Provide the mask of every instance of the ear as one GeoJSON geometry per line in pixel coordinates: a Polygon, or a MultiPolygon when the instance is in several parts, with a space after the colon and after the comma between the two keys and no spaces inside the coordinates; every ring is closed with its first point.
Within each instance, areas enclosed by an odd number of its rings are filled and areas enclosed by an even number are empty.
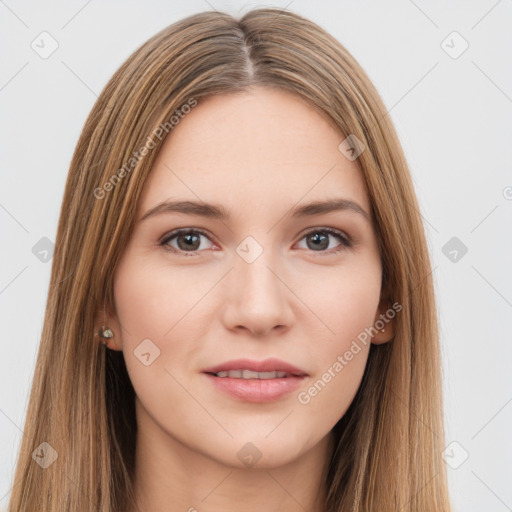
{"type": "Polygon", "coordinates": [[[373,325],[377,331],[376,333],[372,338],[372,343],[377,344],[382,344],[388,342],[393,339],[395,332],[395,322],[394,318],[397,312],[392,308],[391,293],[389,288],[382,289],[381,297],[373,325]]]}
{"type": "Polygon", "coordinates": [[[121,327],[116,314],[109,305],[103,308],[96,311],[94,323],[94,338],[99,344],[103,341],[107,342],[106,345],[110,350],[122,351],[122,340],[121,327]],[[109,339],[105,339],[99,336],[99,333],[102,327],[107,327],[112,331],[114,336],[109,339]]]}

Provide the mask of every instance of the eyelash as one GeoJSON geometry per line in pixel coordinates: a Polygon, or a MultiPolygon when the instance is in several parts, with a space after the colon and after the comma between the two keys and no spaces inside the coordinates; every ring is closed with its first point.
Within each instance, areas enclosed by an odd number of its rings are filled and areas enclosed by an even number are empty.
{"type": "MultiPolygon", "coordinates": [[[[348,248],[352,247],[352,242],[350,238],[339,231],[331,228],[317,228],[307,232],[301,237],[300,241],[309,235],[317,233],[327,234],[335,236],[341,243],[333,249],[325,251],[310,251],[329,255],[337,253],[348,248]]],[[[159,245],[161,246],[166,250],[176,254],[181,254],[188,257],[197,255],[200,251],[185,251],[169,246],[168,243],[181,234],[199,234],[209,238],[208,234],[204,231],[200,229],[185,228],[181,228],[172,232],[161,241],[159,245]]]]}

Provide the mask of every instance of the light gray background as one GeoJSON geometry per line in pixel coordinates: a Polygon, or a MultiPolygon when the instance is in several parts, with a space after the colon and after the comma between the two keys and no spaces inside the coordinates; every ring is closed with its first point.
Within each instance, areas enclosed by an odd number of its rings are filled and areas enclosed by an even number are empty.
{"type": "Polygon", "coordinates": [[[217,1],[85,1],[49,2],[0,0],[2,63],[0,71],[1,149],[0,211],[2,263],[0,270],[1,355],[0,360],[0,510],[7,505],[41,330],[50,274],[50,261],[43,262],[31,250],[44,236],[54,242],[63,192],[71,156],[85,120],[103,86],[128,55],[157,31],[189,14],[214,8],[237,15],[263,5],[283,6],[312,19],[334,35],[360,61],[381,94],[398,131],[411,168],[429,240],[441,324],[447,440],[446,456],[453,505],[456,512],[500,512],[512,509],[512,388],[511,377],[512,245],[511,241],[512,199],[512,1],[432,2],[407,0],[379,2],[289,0],[264,4],[217,1]],[[58,50],[43,60],[30,45],[45,30],[58,42],[58,50]],[[468,248],[466,255],[451,253],[452,246],[443,247],[454,236],[468,248]],[[470,47],[455,59],[464,42],[451,32],[457,31],[470,47]]]}

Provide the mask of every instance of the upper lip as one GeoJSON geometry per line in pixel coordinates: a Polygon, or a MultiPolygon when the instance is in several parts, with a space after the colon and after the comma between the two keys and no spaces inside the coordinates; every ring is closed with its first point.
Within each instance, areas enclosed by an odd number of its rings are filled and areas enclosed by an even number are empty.
{"type": "Polygon", "coordinates": [[[293,375],[300,376],[307,376],[308,374],[304,371],[284,361],[274,358],[269,358],[262,361],[258,361],[246,359],[240,359],[227,361],[214,366],[209,367],[202,370],[203,373],[217,373],[221,371],[237,370],[241,370],[245,369],[257,372],[266,372],[279,371],[286,372],[293,375]]]}

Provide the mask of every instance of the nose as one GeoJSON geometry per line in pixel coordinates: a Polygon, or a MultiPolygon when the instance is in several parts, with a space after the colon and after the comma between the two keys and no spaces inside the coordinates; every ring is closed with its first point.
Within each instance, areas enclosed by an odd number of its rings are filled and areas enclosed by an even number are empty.
{"type": "Polygon", "coordinates": [[[294,317],[290,302],[293,294],[288,287],[283,272],[272,257],[270,250],[266,250],[254,261],[249,263],[237,255],[234,261],[234,267],[228,276],[228,280],[225,284],[227,290],[224,311],[224,322],[226,327],[231,330],[246,330],[257,337],[263,337],[273,330],[282,331],[290,328],[294,317]]]}

